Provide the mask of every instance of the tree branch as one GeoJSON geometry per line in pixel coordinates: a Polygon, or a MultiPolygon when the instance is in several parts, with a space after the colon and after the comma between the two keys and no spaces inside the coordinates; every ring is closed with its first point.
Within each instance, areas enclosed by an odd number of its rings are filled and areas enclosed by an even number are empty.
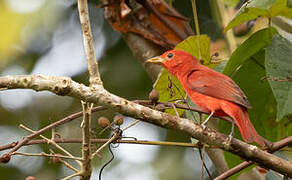
{"type": "MultiPolygon", "coordinates": [[[[47,143],[52,145],[54,146],[68,156],[72,158],[74,158],[74,157],[70,152],[66,150],[58,144],[53,140],[51,140],[42,135],[39,136],[48,142],[47,143]]],[[[32,133],[34,133],[36,132],[28,128],[21,124],[20,127],[32,133]]],[[[76,163],[80,165],[81,165],[80,161],[76,160],[76,163]]]]}
{"type": "Polygon", "coordinates": [[[90,84],[91,86],[98,85],[102,85],[102,81],[101,81],[96,58],[95,53],[93,42],[93,37],[92,35],[90,23],[88,9],[88,5],[87,0],[78,0],[78,9],[80,21],[82,29],[83,38],[85,54],[86,54],[90,79],[89,78],[90,84]]]}
{"type": "MultiPolygon", "coordinates": [[[[197,144],[181,142],[176,142],[162,141],[158,141],[138,140],[118,140],[120,139],[116,140],[112,143],[131,144],[150,145],[170,146],[185,147],[197,148],[200,146],[197,144]]],[[[53,140],[57,143],[82,143],[82,139],[78,138],[68,138],[64,139],[58,138],[53,140]]],[[[24,145],[24,146],[41,144],[45,144],[48,142],[47,141],[42,139],[39,139],[35,140],[31,140],[25,144],[24,145]]],[[[9,144],[1,146],[0,147],[0,151],[13,148],[17,143],[18,142],[14,142],[9,144]]],[[[109,141],[111,139],[91,139],[91,143],[105,143],[109,141]]],[[[214,149],[218,147],[212,146],[214,147],[208,147],[214,149]]]]}
{"type": "MultiPolygon", "coordinates": [[[[219,176],[214,179],[215,180],[221,180],[226,179],[235,174],[255,163],[252,161],[245,161],[236,166],[223,173],[219,176]]],[[[292,136],[285,138],[279,141],[274,143],[269,152],[271,153],[275,152],[284,147],[290,145],[292,145],[292,136]]]]}
{"type": "Polygon", "coordinates": [[[91,162],[91,135],[90,131],[91,127],[91,111],[92,107],[89,106],[91,106],[90,103],[84,102],[82,100],[83,116],[83,120],[81,125],[82,133],[82,159],[83,159],[81,167],[81,180],[89,180],[91,176],[92,169],[91,162]]]}
{"type": "Polygon", "coordinates": [[[69,78],[51,76],[29,75],[21,75],[19,76],[8,76],[0,77],[0,88],[4,88],[13,89],[20,88],[33,89],[38,91],[43,90],[48,90],[59,95],[66,95],[80,99],[87,102],[101,104],[105,107],[107,107],[122,114],[163,127],[182,131],[197,139],[203,143],[216,146],[239,156],[247,160],[251,160],[264,167],[292,177],[292,163],[264,151],[255,146],[243,142],[233,138],[230,144],[228,137],[209,128],[204,130],[201,126],[194,123],[187,119],[172,116],[168,114],[151,109],[119,97],[108,92],[101,86],[92,89],[86,86],[73,81],[69,78]]]}

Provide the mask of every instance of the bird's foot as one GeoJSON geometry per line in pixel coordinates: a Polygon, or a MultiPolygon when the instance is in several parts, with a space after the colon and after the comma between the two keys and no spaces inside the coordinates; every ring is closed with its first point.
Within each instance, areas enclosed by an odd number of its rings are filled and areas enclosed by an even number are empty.
{"type": "Polygon", "coordinates": [[[234,127],[235,125],[233,120],[232,123],[232,128],[230,133],[228,137],[228,144],[230,144],[233,138],[234,132],[234,127]]]}
{"type": "Polygon", "coordinates": [[[227,145],[228,144],[230,144],[233,138],[233,134],[229,134],[228,137],[227,145]]]}
{"type": "Polygon", "coordinates": [[[201,125],[204,131],[205,129],[206,131],[207,126],[205,124],[201,124],[201,125]]]}

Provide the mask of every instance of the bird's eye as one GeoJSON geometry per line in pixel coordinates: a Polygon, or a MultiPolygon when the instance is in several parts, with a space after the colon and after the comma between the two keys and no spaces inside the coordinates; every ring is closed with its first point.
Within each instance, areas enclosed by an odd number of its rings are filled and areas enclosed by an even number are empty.
{"type": "Polygon", "coordinates": [[[173,57],[173,53],[169,53],[167,56],[167,58],[172,58],[173,57]]]}

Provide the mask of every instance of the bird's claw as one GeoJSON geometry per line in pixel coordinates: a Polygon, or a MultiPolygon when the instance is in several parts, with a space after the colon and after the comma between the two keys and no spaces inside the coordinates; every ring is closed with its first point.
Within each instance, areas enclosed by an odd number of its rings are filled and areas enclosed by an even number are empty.
{"type": "Polygon", "coordinates": [[[205,129],[206,131],[207,126],[203,124],[201,124],[204,131],[205,129]]]}
{"type": "Polygon", "coordinates": [[[228,139],[227,144],[230,144],[233,138],[233,134],[232,133],[228,135],[228,139]]]}

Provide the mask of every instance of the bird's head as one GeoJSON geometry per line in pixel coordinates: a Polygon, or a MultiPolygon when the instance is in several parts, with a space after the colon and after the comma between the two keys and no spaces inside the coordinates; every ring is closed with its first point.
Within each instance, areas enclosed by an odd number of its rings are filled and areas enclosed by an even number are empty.
{"type": "Polygon", "coordinates": [[[171,50],[164,53],[160,56],[154,57],[150,59],[147,60],[146,63],[152,63],[161,65],[165,68],[171,73],[175,75],[179,74],[181,72],[185,72],[190,68],[195,66],[193,65],[198,65],[199,63],[192,55],[184,51],[180,50],[171,50]]]}

